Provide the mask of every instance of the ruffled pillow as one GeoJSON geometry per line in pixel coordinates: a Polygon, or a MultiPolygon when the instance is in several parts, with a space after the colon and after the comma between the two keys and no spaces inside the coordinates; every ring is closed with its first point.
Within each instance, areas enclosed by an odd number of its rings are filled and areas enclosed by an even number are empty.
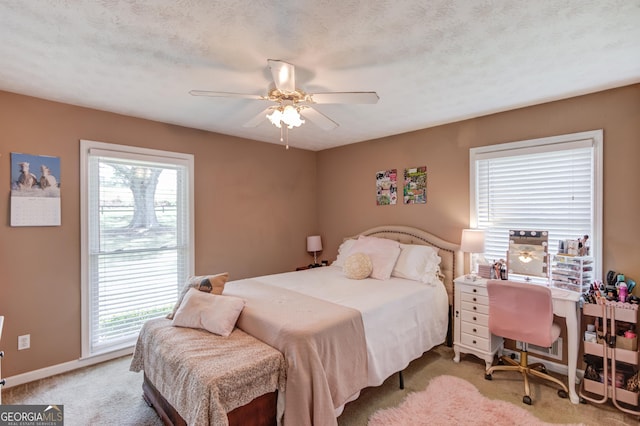
{"type": "Polygon", "coordinates": [[[434,247],[423,245],[400,244],[401,252],[395,265],[391,275],[397,277],[418,281],[428,284],[433,285],[439,280],[438,275],[441,259],[438,255],[438,249],[434,247]]]}
{"type": "Polygon", "coordinates": [[[359,279],[364,279],[370,276],[373,269],[373,265],[371,260],[369,256],[363,253],[354,253],[345,259],[344,263],[343,270],[347,278],[361,280],[359,279]]]}
{"type": "Polygon", "coordinates": [[[353,245],[356,241],[355,239],[348,239],[343,241],[340,245],[338,250],[338,254],[336,260],[331,265],[337,266],[344,267],[344,263],[346,259],[351,253],[351,249],[353,245]]]}

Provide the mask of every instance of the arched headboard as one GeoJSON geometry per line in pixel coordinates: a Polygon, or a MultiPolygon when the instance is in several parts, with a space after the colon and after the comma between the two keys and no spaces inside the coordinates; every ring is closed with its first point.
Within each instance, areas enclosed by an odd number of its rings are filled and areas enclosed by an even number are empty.
{"type": "Polygon", "coordinates": [[[348,238],[357,238],[359,235],[372,236],[394,240],[404,244],[412,244],[432,246],[439,249],[439,255],[441,259],[440,269],[444,277],[443,281],[449,298],[449,305],[453,305],[454,284],[453,280],[457,277],[462,275],[464,270],[463,263],[463,256],[459,245],[444,240],[424,230],[412,227],[399,225],[388,225],[375,227],[364,231],[355,236],[348,238]]]}

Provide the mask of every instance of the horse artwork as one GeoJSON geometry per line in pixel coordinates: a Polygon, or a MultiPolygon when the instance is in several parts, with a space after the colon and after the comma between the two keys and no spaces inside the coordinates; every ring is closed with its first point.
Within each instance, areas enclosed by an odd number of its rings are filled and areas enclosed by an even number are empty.
{"type": "Polygon", "coordinates": [[[42,196],[48,197],[53,196],[52,191],[60,187],[60,161],[58,157],[41,156],[12,153],[12,166],[11,187],[12,191],[18,191],[22,193],[13,195],[31,196],[35,197],[42,196]],[[36,174],[39,169],[39,178],[36,174]],[[39,190],[47,190],[44,192],[39,190]]]}
{"type": "Polygon", "coordinates": [[[55,188],[58,186],[56,177],[52,174],[50,168],[45,165],[41,165],[41,176],[39,182],[40,188],[45,189],[51,187],[55,188]]]}
{"type": "Polygon", "coordinates": [[[30,164],[27,162],[20,162],[18,164],[20,168],[20,173],[19,177],[17,181],[18,187],[20,190],[24,190],[29,189],[38,184],[38,180],[34,174],[30,172],[30,164]]]}

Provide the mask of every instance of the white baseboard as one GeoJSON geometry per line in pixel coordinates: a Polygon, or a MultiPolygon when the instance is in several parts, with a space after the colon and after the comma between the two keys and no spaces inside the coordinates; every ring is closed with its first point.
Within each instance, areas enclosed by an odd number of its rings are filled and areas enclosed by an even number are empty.
{"type": "Polygon", "coordinates": [[[5,389],[56,375],[103,362],[113,359],[132,354],[134,347],[127,348],[93,357],[81,359],[51,366],[5,378],[6,382],[5,389]]]}

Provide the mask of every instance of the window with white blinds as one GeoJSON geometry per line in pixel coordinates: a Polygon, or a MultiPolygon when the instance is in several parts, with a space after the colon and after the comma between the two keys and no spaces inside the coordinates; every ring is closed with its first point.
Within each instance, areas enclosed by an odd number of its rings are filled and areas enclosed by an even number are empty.
{"type": "Polygon", "coordinates": [[[492,261],[506,258],[510,230],[536,230],[549,232],[549,254],[557,253],[558,241],[589,236],[591,254],[596,262],[595,278],[601,276],[602,235],[602,130],[470,149],[471,183],[471,226],[485,230],[485,259],[492,261]]]}
{"type": "Polygon", "coordinates": [[[192,198],[193,157],[189,155],[121,146],[88,141],[81,141],[83,167],[83,315],[83,357],[91,356],[132,346],[143,323],[150,319],[166,315],[172,308],[177,298],[178,290],[193,271],[192,198]]]}

